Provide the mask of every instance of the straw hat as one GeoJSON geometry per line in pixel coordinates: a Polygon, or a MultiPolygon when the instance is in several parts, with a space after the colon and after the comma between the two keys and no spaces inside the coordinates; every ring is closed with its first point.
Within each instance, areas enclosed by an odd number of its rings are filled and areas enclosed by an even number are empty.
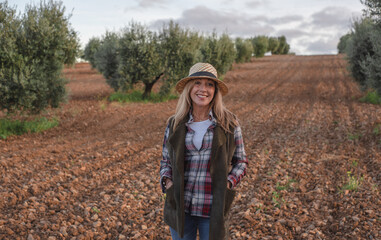
{"type": "Polygon", "coordinates": [[[218,79],[217,76],[217,72],[216,70],[211,64],[207,63],[197,63],[191,67],[189,72],[189,76],[180,80],[176,85],[176,90],[181,94],[185,86],[190,80],[195,79],[201,79],[199,78],[206,79],[210,79],[216,82],[220,91],[223,96],[227,94],[228,93],[228,89],[225,83],[218,79]]]}

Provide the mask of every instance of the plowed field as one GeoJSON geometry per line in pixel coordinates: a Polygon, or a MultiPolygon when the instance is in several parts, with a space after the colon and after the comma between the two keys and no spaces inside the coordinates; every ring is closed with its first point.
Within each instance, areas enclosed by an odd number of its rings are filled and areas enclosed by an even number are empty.
{"type": "MultiPolygon", "coordinates": [[[[230,229],[231,239],[381,239],[381,106],[359,103],[360,91],[347,72],[345,59],[341,56],[273,56],[254,60],[250,63],[236,65],[224,78],[231,91],[224,99],[228,108],[238,115],[241,122],[249,164],[248,173],[237,189],[239,193],[233,204],[230,229]]],[[[54,116],[60,120],[60,125],[43,133],[11,137],[0,142],[0,239],[170,239],[169,229],[163,222],[163,199],[158,181],[162,139],[167,117],[173,115],[177,100],[156,104],[133,103],[127,104],[111,103],[105,100],[112,91],[106,84],[104,79],[87,65],[82,63],[65,70],[65,76],[71,80],[67,87],[71,90],[70,100],[59,109],[46,111],[45,115],[54,116]]]]}

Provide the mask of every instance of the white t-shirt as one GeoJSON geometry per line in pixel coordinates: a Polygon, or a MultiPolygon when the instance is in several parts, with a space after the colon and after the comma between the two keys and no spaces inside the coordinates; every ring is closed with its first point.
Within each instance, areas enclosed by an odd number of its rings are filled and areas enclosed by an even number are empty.
{"type": "Polygon", "coordinates": [[[201,149],[203,138],[207,130],[212,123],[212,121],[208,119],[208,120],[203,121],[199,122],[194,122],[189,125],[191,129],[195,131],[194,137],[193,138],[193,142],[196,148],[199,150],[201,149]]]}

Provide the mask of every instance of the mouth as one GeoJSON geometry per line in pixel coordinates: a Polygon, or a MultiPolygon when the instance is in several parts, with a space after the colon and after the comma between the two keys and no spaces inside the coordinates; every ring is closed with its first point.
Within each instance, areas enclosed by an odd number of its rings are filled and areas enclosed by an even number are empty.
{"type": "Polygon", "coordinates": [[[202,98],[207,98],[208,96],[209,95],[200,94],[196,94],[197,97],[202,98]]]}

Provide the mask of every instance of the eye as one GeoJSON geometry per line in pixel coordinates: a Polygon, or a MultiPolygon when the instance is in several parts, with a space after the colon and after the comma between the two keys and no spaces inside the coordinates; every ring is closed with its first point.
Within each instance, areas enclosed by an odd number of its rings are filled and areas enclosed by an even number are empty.
{"type": "Polygon", "coordinates": [[[208,86],[210,87],[214,87],[215,86],[214,82],[208,82],[208,86]]]}
{"type": "Polygon", "coordinates": [[[195,80],[195,85],[200,85],[201,83],[201,81],[199,80],[195,80]]]}

